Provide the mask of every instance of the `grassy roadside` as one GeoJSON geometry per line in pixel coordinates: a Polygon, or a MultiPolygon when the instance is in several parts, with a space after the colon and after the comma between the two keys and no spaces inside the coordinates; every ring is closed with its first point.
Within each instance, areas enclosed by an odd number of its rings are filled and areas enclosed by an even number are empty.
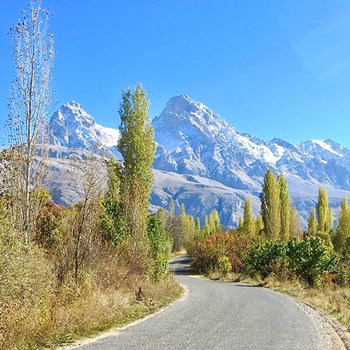
{"type": "Polygon", "coordinates": [[[71,331],[65,330],[45,345],[50,348],[55,348],[60,345],[71,343],[79,339],[93,336],[116,327],[120,327],[149,315],[168,305],[180,297],[183,291],[182,287],[178,285],[172,277],[167,280],[159,283],[155,285],[150,283],[143,286],[143,301],[137,301],[134,294],[125,294],[119,297],[120,300],[124,300],[124,305],[113,302],[106,303],[106,296],[102,296],[86,301],[90,304],[89,308],[85,306],[83,314],[77,315],[73,315],[74,320],[70,325],[71,331]]]}
{"type": "Polygon", "coordinates": [[[118,291],[114,288],[109,290],[96,288],[92,289],[82,289],[80,295],[73,298],[67,298],[67,294],[62,300],[56,299],[56,306],[52,307],[47,319],[39,323],[34,319],[35,315],[30,315],[27,329],[21,329],[22,339],[16,339],[16,344],[7,344],[4,349],[25,350],[54,349],[58,347],[71,344],[80,339],[95,336],[102,332],[131,323],[155,312],[168,305],[180,297],[183,293],[183,289],[171,275],[169,278],[156,284],[146,280],[140,281],[142,286],[142,300],[136,300],[134,290],[127,292],[125,290],[118,291]]]}

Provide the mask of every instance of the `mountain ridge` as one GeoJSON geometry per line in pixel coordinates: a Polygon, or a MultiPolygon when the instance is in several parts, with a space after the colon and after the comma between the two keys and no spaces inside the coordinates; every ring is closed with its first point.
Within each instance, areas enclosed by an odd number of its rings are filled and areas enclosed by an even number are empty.
{"type": "MultiPolygon", "coordinates": [[[[253,198],[253,208],[255,213],[259,212],[258,197],[265,172],[269,168],[278,173],[283,172],[289,181],[291,193],[297,208],[305,220],[311,206],[315,204],[318,186],[325,185],[336,196],[331,201],[335,207],[341,191],[350,191],[350,150],[331,139],[321,140],[308,140],[295,145],[278,138],[266,141],[248,134],[239,132],[236,128],[205,105],[186,95],[180,95],[170,99],[162,113],[152,120],[157,146],[154,163],[156,178],[151,197],[151,202],[154,208],[167,206],[170,199],[175,199],[180,206],[180,200],[186,203],[191,215],[203,211],[203,216],[215,207],[219,209],[226,225],[231,226],[236,224],[243,207],[242,193],[253,198]],[[205,188],[207,188],[210,199],[205,204],[205,188]],[[303,196],[298,187],[308,194],[303,196]],[[224,191],[232,194],[225,197],[224,191]],[[164,180],[167,176],[169,184],[164,180]],[[191,203],[196,203],[198,209],[191,203]]],[[[66,149],[89,151],[122,159],[116,148],[119,135],[119,130],[103,127],[95,122],[79,103],[71,101],[60,108],[50,120],[51,134],[51,154],[59,147],[66,149]]],[[[57,157],[66,157],[68,150],[63,153],[56,152],[57,157]]]]}

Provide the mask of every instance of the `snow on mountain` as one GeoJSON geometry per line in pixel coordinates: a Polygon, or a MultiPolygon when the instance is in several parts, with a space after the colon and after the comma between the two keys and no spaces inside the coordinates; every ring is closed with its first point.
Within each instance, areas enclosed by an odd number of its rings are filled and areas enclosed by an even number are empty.
{"type": "Polygon", "coordinates": [[[260,166],[257,161],[264,163],[265,167],[262,172],[266,171],[266,165],[274,166],[279,158],[268,146],[264,141],[252,138],[248,135],[237,132],[233,126],[202,104],[184,95],[170,99],[164,111],[152,121],[155,131],[155,138],[158,144],[157,153],[155,161],[155,169],[168,170],[184,174],[188,173],[198,175],[219,181],[228,186],[243,189],[248,189],[256,186],[256,179],[241,169],[248,167],[255,168],[260,166]]]}
{"type": "MultiPolygon", "coordinates": [[[[171,198],[179,207],[183,202],[191,214],[202,218],[214,208],[218,209],[223,223],[229,226],[235,225],[242,212],[244,197],[251,196],[255,215],[259,210],[259,196],[264,175],[269,167],[277,173],[284,173],[288,181],[291,194],[296,207],[305,219],[311,207],[315,205],[319,186],[326,186],[330,196],[330,202],[333,207],[339,207],[342,195],[348,195],[350,190],[350,150],[331,140],[310,140],[294,145],[277,138],[267,141],[239,132],[230,124],[203,104],[185,95],[181,95],[170,99],[162,113],[152,121],[157,147],[154,163],[155,173],[155,183],[152,190],[151,200],[152,208],[167,207],[171,198]]],[[[50,123],[51,131],[50,157],[60,159],[61,164],[64,158],[70,158],[70,152],[74,152],[74,157],[84,160],[86,153],[79,154],[78,150],[91,151],[101,154],[107,149],[110,155],[120,157],[116,147],[119,136],[118,130],[106,128],[96,123],[80,104],[73,101],[62,106],[53,116],[50,123]]],[[[55,181],[52,189],[57,194],[63,194],[69,184],[65,183],[62,189],[59,181],[55,181]]],[[[75,196],[68,190],[69,195],[64,203],[75,196]]]]}
{"type": "Polygon", "coordinates": [[[116,154],[116,147],[119,137],[119,132],[117,129],[107,128],[100,125],[95,122],[92,116],[88,114],[80,104],[74,101],[65,104],[53,115],[49,124],[50,128],[50,143],[54,145],[77,149],[96,151],[109,148],[112,153],[116,154]]]}

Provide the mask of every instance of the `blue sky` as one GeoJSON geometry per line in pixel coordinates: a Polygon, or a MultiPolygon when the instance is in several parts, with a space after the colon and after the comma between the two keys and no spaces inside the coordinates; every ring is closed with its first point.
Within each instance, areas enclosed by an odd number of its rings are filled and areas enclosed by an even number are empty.
{"type": "MultiPolygon", "coordinates": [[[[141,81],[148,92],[151,103],[150,113],[152,117],[161,113],[169,98],[181,94],[186,94],[202,102],[233,124],[239,130],[267,140],[278,137],[293,143],[308,139],[331,138],[350,148],[350,2],[346,0],[264,0],[132,0],[44,0],[44,5],[52,11],[51,30],[55,37],[56,58],[55,63],[55,110],[64,103],[73,100],[79,101],[98,123],[112,127],[119,127],[118,107],[122,90],[141,81]]],[[[0,123],[4,124],[7,114],[6,104],[13,72],[11,41],[7,34],[9,28],[19,17],[20,11],[27,3],[23,0],[0,0],[0,123]]]]}

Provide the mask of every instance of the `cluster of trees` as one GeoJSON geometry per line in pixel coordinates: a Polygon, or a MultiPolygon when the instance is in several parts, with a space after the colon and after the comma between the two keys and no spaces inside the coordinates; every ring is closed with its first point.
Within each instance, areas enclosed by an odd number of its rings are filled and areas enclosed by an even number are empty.
{"type": "Polygon", "coordinates": [[[292,203],[289,195],[287,182],[282,173],[277,178],[270,168],[265,175],[262,190],[260,197],[261,201],[261,209],[260,214],[254,219],[251,206],[251,198],[246,198],[245,200],[243,217],[239,219],[238,233],[247,235],[252,237],[263,236],[268,239],[288,241],[291,237],[299,237],[302,233],[299,216],[295,207],[292,203]]]}
{"type": "Polygon", "coordinates": [[[328,194],[327,193],[326,188],[322,187],[319,190],[317,206],[311,209],[308,221],[307,235],[312,236],[317,236],[321,238],[329,245],[333,246],[335,250],[343,259],[350,259],[350,211],[347,196],[343,197],[340,210],[337,227],[334,227],[334,221],[333,210],[329,206],[328,194]]]}
{"type": "Polygon", "coordinates": [[[333,211],[329,206],[326,188],[320,187],[317,207],[312,209],[308,221],[308,228],[306,232],[302,230],[299,217],[295,207],[291,202],[285,177],[281,173],[277,178],[272,171],[268,170],[265,175],[260,197],[261,201],[260,215],[253,217],[250,197],[245,200],[243,217],[240,219],[238,228],[227,233],[217,230],[208,235],[197,235],[188,249],[194,260],[194,266],[199,270],[205,273],[220,273],[225,275],[229,272],[241,273],[243,272],[265,278],[272,273],[279,278],[298,278],[313,286],[318,285],[325,279],[331,280],[341,285],[350,285],[350,270],[349,266],[350,252],[350,210],[346,196],[343,198],[337,228],[333,226],[333,211]]]}

